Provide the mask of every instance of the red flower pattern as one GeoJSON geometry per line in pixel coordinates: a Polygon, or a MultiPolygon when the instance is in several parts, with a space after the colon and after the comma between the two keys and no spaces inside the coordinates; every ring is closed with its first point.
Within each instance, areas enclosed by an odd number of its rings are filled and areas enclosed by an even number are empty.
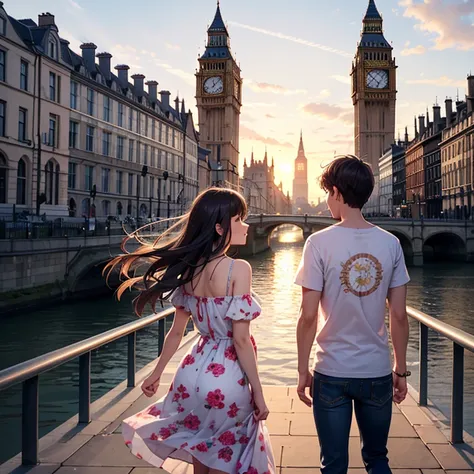
{"type": "Polygon", "coordinates": [[[236,444],[236,442],[235,435],[230,431],[226,431],[219,436],[218,441],[225,446],[230,446],[236,444]]]}
{"type": "Polygon", "coordinates": [[[237,416],[239,409],[236,404],[235,402],[230,405],[229,410],[227,413],[228,417],[230,418],[234,418],[237,416]]]}
{"type": "Polygon", "coordinates": [[[234,345],[231,345],[225,350],[225,354],[224,354],[226,358],[232,361],[236,361],[237,359],[237,353],[235,348],[234,345]]]}
{"type": "Polygon", "coordinates": [[[252,298],[250,294],[246,294],[242,296],[242,300],[246,301],[249,307],[252,306],[252,298]]]}
{"type": "Polygon", "coordinates": [[[250,439],[250,438],[244,435],[242,435],[239,439],[239,443],[243,445],[249,444],[248,443],[250,439]]]}
{"type": "Polygon", "coordinates": [[[241,378],[243,379],[238,380],[238,384],[242,386],[245,386],[246,385],[246,381],[245,378],[241,378]]]}
{"type": "Polygon", "coordinates": [[[208,448],[206,443],[202,442],[203,443],[200,443],[191,449],[195,449],[194,448],[200,452],[208,452],[208,448]]]}
{"type": "Polygon", "coordinates": [[[212,363],[210,363],[206,371],[206,373],[207,373],[211,372],[214,376],[215,377],[219,377],[219,376],[224,374],[225,372],[225,368],[222,364],[212,363]]]}
{"type": "Polygon", "coordinates": [[[195,358],[190,354],[188,354],[184,359],[182,363],[182,368],[184,369],[187,365],[191,365],[194,364],[195,360],[195,358]]]}
{"type": "Polygon", "coordinates": [[[218,453],[218,458],[223,460],[228,463],[231,461],[233,453],[233,451],[230,447],[227,447],[220,449],[218,453]]]}
{"type": "Polygon", "coordinates": [[[225,398],[225,397],[220,389],[216,389],[216,390],[208,392],[208,394],[206,398],[206,401],[211,408],[214,408],[221,409],[225,406],[223,402],[225,398]]]}
{"type": "Polygon", "coordinates": [[[250,467],[247,472],[247,474],[258,474],[257,468],[256,470],[254,467],[250,467]]]}
{"type": "Polygon", "coordinates": [[[153,405],[148,411],[148,415],[149,413],[152,417],[153,416],[157,417],[161,415],[161,410],[156,407],[156,405],[153,405]]]}
{"type": "Polygon", "coordinates": [[[191,414],[187,415],[183,421],[184,426],[189,429],[194,431],[198,430],[201,422],[200,422],[199,418],[195,415],[190,413],[191,414]]]}

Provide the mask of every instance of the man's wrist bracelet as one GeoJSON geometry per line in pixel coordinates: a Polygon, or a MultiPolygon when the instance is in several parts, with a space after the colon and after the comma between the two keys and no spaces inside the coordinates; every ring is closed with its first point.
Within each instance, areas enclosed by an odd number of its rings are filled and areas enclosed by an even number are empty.
{"type": "Polygon", "coordinates": [[[392,372],[399,377],[405,378],[411,375],[411,371],[407,371],[403,373],[398,373],[395,371],[392,372]]]}

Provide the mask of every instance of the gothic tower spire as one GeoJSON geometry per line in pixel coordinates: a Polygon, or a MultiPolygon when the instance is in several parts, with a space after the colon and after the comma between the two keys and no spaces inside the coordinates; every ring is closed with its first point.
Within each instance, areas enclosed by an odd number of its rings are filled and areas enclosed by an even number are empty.
{"type": "Polygon", "coordinates": [[[303,140],[302,134],[302,130],[301,129],[300,135],[300,139],[298,151],[298,157],[302,156],[303,157],[305,156],[303,140]]]}

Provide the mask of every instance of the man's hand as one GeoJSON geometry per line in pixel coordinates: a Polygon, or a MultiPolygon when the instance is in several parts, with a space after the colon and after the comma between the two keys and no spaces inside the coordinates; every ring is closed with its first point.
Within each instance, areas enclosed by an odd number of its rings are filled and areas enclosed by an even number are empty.
{"type": "Polygon", "coordinates": [[[298,378],[297,393],[300,399],[303,403],[309,407],[313,406],[312,405],[312,399],[306,395],[306,388],[309,388],[309,395],[312,396],[312,392],[313,378],[310,372],[308,371],[303,374],[299,373],[298,378]]]}
{"type": "Polygon", "coordinates": [[[400,403],[406,398],[407,392],[407,382],[406,377],[400,377],[395,374],[396,373],[391,373],[393,374],[393,401],[396,403],[400,403]]]}

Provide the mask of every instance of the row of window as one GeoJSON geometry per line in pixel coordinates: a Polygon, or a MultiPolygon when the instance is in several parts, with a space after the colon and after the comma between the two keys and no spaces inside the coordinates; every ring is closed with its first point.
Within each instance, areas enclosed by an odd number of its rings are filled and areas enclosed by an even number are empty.
{"type": "MultiPolygon", "coordinates": [[[[28,91],[29,69],[29,62],[23,59],[20,62],[20,81],[19,86],[21,90],[28,91]]],[[[6,64],[7,58],[7,53],[4,49],[0,49],[0,81],[6,82],[7,72],[7,68],[6,64]]]]}
{"type": "Polygon", "coordinates": [[[153,198],[160,196],[163,201],[169,193],[172,200],[175,200],[183,185],[177,181],[171,180],[160,180],[153,176],[142,177],[141,174],[126,172],[119,170],[114,171],[107,167],[97,168],[91,165],[84,165],[82,186],[79,186],[79,178],[78,174],[80,165],[74,162],[69,162],[68,169],[68,189],[73,190],[81,188],[86,191],[91,191],[95,182],[96,176],[96,172],[100,172],[100,188],[97,190],[103,193],[114,193],[121,196],[126,191],[128,195],[135,197],[137,193],[137,179],[140,179],[140,197],[153,198]],[[112,186],[113,182],[112,173],[115,172],[115,187],[112,186]],[[159,182],[161,189],[157,188],[159,182]],[[125,181],[126,179],[126,189],[125,191],[125,181]]]}
{"type": "Polygon", "coordinates": [[[474,134],[470,134],[472,135],[464,136],[457,141],[457,142],[446,147],[442,151],[442,161],[444,162],[456,157],[460,155],[465,152],[470,151],[472,147],[474,150],[474,134]]]}

